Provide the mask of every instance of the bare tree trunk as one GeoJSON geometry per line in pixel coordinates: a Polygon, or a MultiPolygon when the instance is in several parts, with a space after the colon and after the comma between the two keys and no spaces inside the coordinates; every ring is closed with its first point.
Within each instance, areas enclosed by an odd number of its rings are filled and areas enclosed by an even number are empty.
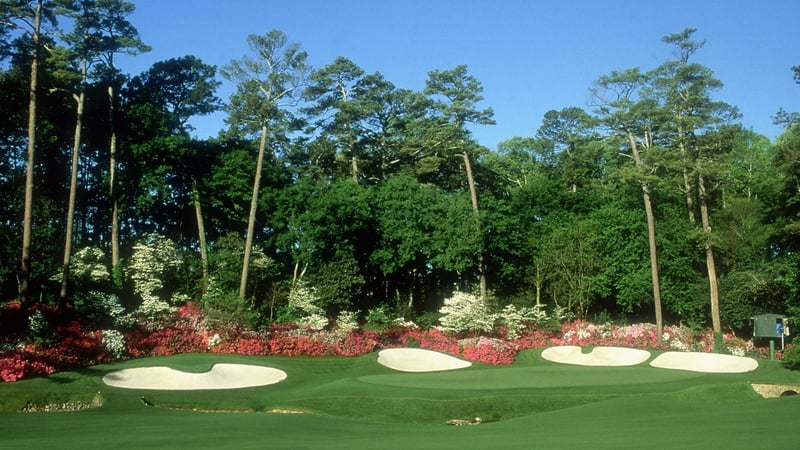
{"type": "MultiPolygon", "coordinates": [[[[465,151],[462,155],[464,161],[471,201],[476,223],[476,229],[478,234],[480,234],[481,226],[479,216],[479,209],[477,193],[475,186],[471,165],[468,153],[465,151]]],[[[482,302],[486,301],[488,293],[484,264],[484,259],[483,250],[481,249],[478,253],[477,257],[478,267],[480,278],[480,294],[482,302]]]]}
{"type": "Polygon", "coordinates": [[[354,155],[352,155],[351,160],[351,165],[352,177],[354,182],[358,183],[359,179],[358,158],[354,155]]]}
{"type": "Polygon", "coordinates": [[[83,111],[84,110],[87,61],[83,59],[81,69],[81,86],[79,94],[75,97],[77,104],[76,122],[74,134],[74,140],[71,167],[70,188],[68,204],[68,209],[66,222],[64,256],[63,261],[61,286],[59,296],[60,301],[63,305],[66,300],[69,278],[69,271],[73,240],[74,213],[75,209],[77,185],[77,177],[81,139],[83,111]]]}
{"type": "Polygon", "coordinates": [[[32,237],[32,228],[33,212],[32,214],[34,180],[36,128],[36,109],[37,99],[36,95],[38,80],[39,33],[41,25],[41,12],[44,1],[38,0],[36,7],[34,21],[32,41],[33,47],[33,58],[31,64],[29,99],[28,133],[27,156],[23,224],[22,249],[20,272],[19,297],[22,304],[27,304],[29,300],[29,291],[31,260],[30,252],[32,237]]]}
{"type": "MultiPolygon", "coordinates": [[[[710,292],[710,301],[712,321],[712,325],[714,333],[721,333],[721,324],[719,304],[719,289],[715,263],[714,251],[710,240],[710,236],[706,236],[704,244],[708,277],[710,292]]],[[[700,204],[701,222],[705,233],[710,234],[711,232],[705,186],[703,176],[698,176],[698,189],[700,204]]]]}
{"type": "Polygon", "coordinates": [[[535,290],[535,296],[536,306],[541,306],[541,295],[544,282],[544,277],[542,273],[542,269],[540,261],[535,261],[535,276],[534,280],[535,290]]]}
{"type": "Polygon", "coordinates": [[[249,267],[249,263],[251,254],[254,230],[261,175],[266,143],[267,128],[266,124],[262,124],[261,137],[259,148],[254,182],[248,223],[248,227],[244,252],[242,272],[240,283],[239,294],[240,299],[244,299],[246,294],[246,290],[249,267]]]}
{"type": "Polygon", "coordinates": [[[204,222],[199,193],[196,179],[192,178],[192,194],[196,218],[198,230],[198,235],[201,259],[201,268],[203,277],[202,288],[202,293],[206,294],[208,287],[209,271],[207,246],[204,222]]]}

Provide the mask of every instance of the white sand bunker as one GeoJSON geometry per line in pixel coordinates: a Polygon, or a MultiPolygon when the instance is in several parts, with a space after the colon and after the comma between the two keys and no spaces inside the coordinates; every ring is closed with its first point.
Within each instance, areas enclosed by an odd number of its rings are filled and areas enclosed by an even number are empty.
{"type": "Polygon", "coordinates": [[[650,365],[658,368],[673,369],[709,373],[741,373],[755,370],[758,366],[758,362],[751,358],[720,354],[697,352],[667,352],[660,355],[651,362],[650,365]]]}
{"type": "Polygon", "coordinates": [[[430,372],[452,370],[470,367],[471,363],[440,352],[422,349],[408,348],[395,348],[382,350],[378,353],[378,362],[383,365],[392,369],[405,372],[430,372]]]}
{"type": "Polygon", "coordinates": [[[542,357],[549,361],[558,363],[589,366],[628,366],[640,364],[650,358],[650,353],[645,350],[617,347],[595,347],[590,353],[583,353],[581,347],[577,346],[557,346],[545,349],[542,353],[542,357]]]}
{"type": "Polygon", "coordinates": [[[287,378],[287,374],[281,370],[262,366],[235,364],[216,364],[206,373],[189,373],[162,366],[124,369],[107,374],[103,377],[103,381],[106,385],[123,388],[134,389],[163,390],[197,390],[230,389],[263,386],[277,383],[287,378]]]}

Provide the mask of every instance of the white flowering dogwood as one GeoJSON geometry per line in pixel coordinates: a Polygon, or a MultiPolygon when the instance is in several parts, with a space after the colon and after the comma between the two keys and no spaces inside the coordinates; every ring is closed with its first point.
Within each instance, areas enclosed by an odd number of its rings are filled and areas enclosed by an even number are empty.
{"type": "Polygon", "coordinates": [[[507,304],[499,314],[498,317],[506,327],[507,336],[511,339],[515,339],[520,336],[522,332],[529,323],[539,323],[547,319],[547,315],[544,309],[543,305],[537,305],[533,307],[517,307],[512,304],[507,304]]]}
{"type": "Polygon", "coordinates": [[[124,356],[126,351],[126,346],[124,336],[118,331],[113,329],[101,330],[101,341],[111,355],[118,359],[124,356]]]}
{"type": "Polygon", "coordinates": [[[322,329],[328,324],[328,320],[323,309],[318,305],[319,299],[316,288],[309,286],[303,282],[299,282],[290,292],[288,300],[288,305],[290,309],[297,317],[297,323],[304,325],[316,330],[322,329]]]}
{"type": "MultiPolygon", "coordinates": [[[[84,247],[75,252],[70,259],[70,274],[73,279],[93,282],[98,283],[109,282],[111,275],[108,269],[108,265],[106,255],[104,251],[95,247],[84,247]]],[[[60,277],[60,274],[55,275],[60,277]]]]}
{"type": "Polygon", "coordinates": [[[127,268],[128,276],[133,282],[134,293],[141,297],[142,302],[136,312],[146,317],[153,317],[174,311],[174,304],[185,299],[179,296],[171,296],[166,300],[159,295],[159,291],[164,287],[163,280],[168,271],[176,269],[181,263],[181,258],[173,242],[168,238],[154,234],[149,234],[135,244],[127,268]]]}
{"type": "Polygon", "coordinates": [[[491,313],[478,295],[461,292],[455,292],[452,296],[444,300],[444,304],[439,311],[441,315],[439,320],[443,331],[460,332],[470,331],[477,332],[489,332],[493,330],[497,316],[491,313]]]}

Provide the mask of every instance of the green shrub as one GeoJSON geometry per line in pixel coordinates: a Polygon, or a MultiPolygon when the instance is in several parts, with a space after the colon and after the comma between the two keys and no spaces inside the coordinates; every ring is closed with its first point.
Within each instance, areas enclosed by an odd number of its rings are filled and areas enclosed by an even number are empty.
{"type": "Polygon", "coordinates": [[[389,306],[382,304],[368,309],[365,319],[366,323],[365,328],[376,331],[382,331],[389,327],[392,323],[392,318],[389,306]]]}
{"type": "Polygon", "coordinates": [[[438,322],[441,316],[441,314],[437,311],[429,311],[418,314],[414,321],[421,329],[425,330],[433,328],[438,322]]]}
{"type": "Polygon", "coordinates": [[[218,324],[232,324],[244,328],[254,328],[257,324],[258,314],[251,306],[251,302],[240,299],[237,292],[221,290],[212,282],[211,287],[203,297],[203,304],[204,310],[210,322],[218,324]]]}
{"type": "Polygon", "coordinates": [[[788,369],[793,370],[800,370],[800,337],[796,337],[793,341],[791,346],[789,346],[784,350],[783,355],[783,366],[788,369]]]}

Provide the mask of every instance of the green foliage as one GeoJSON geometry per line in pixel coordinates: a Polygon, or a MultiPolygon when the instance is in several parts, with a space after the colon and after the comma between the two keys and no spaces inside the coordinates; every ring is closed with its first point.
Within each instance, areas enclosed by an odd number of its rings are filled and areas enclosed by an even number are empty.
{"type": "Polygon", "coordinates": [[[386,329],[392,325],[394,321],[394,318],[388,305],[382,304],[368,309],[365,319],[365,328],[376,331],[381,331],[386,329]]]}
{"type": "MultiPolygon", "coordinates": [[[[399,89],[378,73],[369,74],[346,58],[338,58],[303,83],[309,70],[304,52],[278,31],[247,38],[254,55],[233,62],[222,72],[238,86],[227,108],[229,130],[213,140],[190,139],[187,119],[216,109],[214,69],[192,56],[169,59],[132,78],[105,63],[88,76],[75,235],[78,251],[72,256],[70,299],[78,312],[103,328],[126,325],[122,305],[136,307],[141,317],[166,314],[189,294],[199,298],[214,320],[264,326],[280,311],[281,320],[314,318],[315,327],[337,313],[345,323],[351,311],[366,310],[368,326],[379,328],[414,320],[424,327],[438,322],[441,300],[456,284],[476,280],[478,255],[482,255],[490,287],[511,308],[499,313],[513,335],[528,319],[521,306],[540,302],[565,314],[548,315],[543,323],[554,324],[569,314],[586,317],[650,316],[653,297],[641,188],[648,187],[654,209],[658,259],[666,321],[707,327],[709,293],[703,245],[712,244],[717,257],[723,325],[740,330],[755,312],[781,312],[800,318],[800,193],[800,128],[785,110],[777,116],[788,127],[776,142],[736,125],[734,108],[711,97],[722,86],[710,69],[690,61],[703,44],[692,41],[693,29],[665,37],[676,57],[651,71],[631,69],[602,76],[594,86],[596,111],[551,105],[534,137],[511,137],[492,150],[478,146],[469,133],[472,126],[492,123],[492,109],[480,107],[483,86],[462,66],[430,73],[422,92],[399,89]],[[113,125],[119,139],[115,192],[122,208],[122,263],[110,269],[101,250],[111,221],[108,194],[109,83],[120,96],[113,125]],[[246,299],[237,299],[257,145],[249,140],[266,123],[270,152],[265,163],[255,224],[246,299]],[[313,312],[287,305],[291,265],[308,265],[304,280],[313,288],[313,312]],[[210,251],[208,285],[199,261],[193,199],[202,205],[210,251]],[[686,219],[698,209],[698,176],[705,177],[712,232],[703,231],[686,219]],[[463,153],[468,153],[480,196],[480,234],[465,186],[463,153]],[[634,166],[630,140],[639,146],[641,161],[634,166]],[[306,109],[294,108],[302,87],[306,109]]],[[[80,79],[75,62],[147,50],[126,18],[133,10],[130,1],[86,2],[91,11],[66,11],[75,29],[64,41],[48,42],[48,56],[41,61],[33,240],[32,287],[44,302],[53,297],[62,264],[64,198],[68,185],[63,155],[73,144],[75,105],[70,97],[80,79]]],[[[16,296],[23,203],[29,58],[17,57],[0,71],[1,114],[0,188],[7,196],[0,209],[0,278],[0,296],[16,296]]],[[[486,325],[460,323],[454,327],[470,332],[486,325]]]]}
{"type": "Polygon", "coordinates": [[[783,366],[788,369],[793,370],[800,370],[800,338],[797,337],[793,339],[791,346],[787,347],[783,353],[783,366]]]}
{"type": "Polygon", "coordinates": [[[73,308],[83,316],[94,323],[100,325],[105,324],[109,326],[125,326],[130,324],[129,316],[126,315],[126,311],[119,298],[116,294],[95,290],[78,290],[73,297],[73,308]]]}
{"type": "Polygon", "coordinates": [[[242,300],[236,291],[227,289],[221,286],[212,278],[209,283],[208,289],[202,298],[202,302],[204,309],[209,321],[213,323],[228,324],[234,324],[241,327],[248,328],[256,328],[261,322],[263,318],[259,313],[252,305],[249,299],[242,300]]]}
{"type": "Polygon", "coordinates": [[[343,309],[352,308],[359,296],[364,280],[356,261],[349,259],[336,260],[323,264],[315,270],[309,272],[307,276],[308,283],[314,286],[318,300],[318,304],[323,305],[325,309],[343,309]]]}
{"type": "MultiPolygon", "coordinates": [[[[386,304],[381,304],[368,309],[365,319],[364,329],[380,332],[394,326],[416,328],[416,324],[402,315],[397,313],[404,308],[392,308],[386,304]]],[[[426,324],[427,328],[431,327],[438,321],[439,313],[427,313],[434,315],[428,319],[423,314],[422,319],[426,324]]]]}
{"type": "Polygon", "coordinates": [[[55,332],[48,319],[42,312],[41,310],[35,310],[28,316],[27,323],[28,333],[30,336],[32,341],[37,345],[47,345],[56,337],[55,332]]]}
{"type": "Polygon", "coordinates": [[[230,320],[236,323],[246,324],[267,323],[271,309],[276,301],[273,281],[276,271],[275,261],[266,255],[260,246],[254,244],[251,254],[248,280],[249,292],[254,293],[243,301],[238,295],[244,248],[244,239],[233,232],[219,238],[211,247],[209,254],[209,276],[206,291],[202,296],[202,302],[205,308],[209,309],[216,320],[230,320]]]}

